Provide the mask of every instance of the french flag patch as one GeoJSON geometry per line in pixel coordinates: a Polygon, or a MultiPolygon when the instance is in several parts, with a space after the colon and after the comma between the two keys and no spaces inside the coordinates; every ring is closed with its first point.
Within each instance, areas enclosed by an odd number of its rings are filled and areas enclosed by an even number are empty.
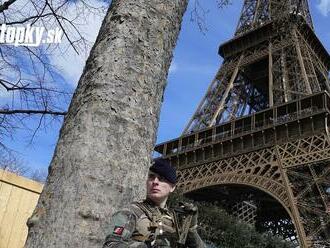
{"type": "Polygon", "coordinates": [[[119,235],[123,235],[122,234],[124,230],[124,227],[116,226],[115,227],[113,231],[113,234],[119,235]]]}

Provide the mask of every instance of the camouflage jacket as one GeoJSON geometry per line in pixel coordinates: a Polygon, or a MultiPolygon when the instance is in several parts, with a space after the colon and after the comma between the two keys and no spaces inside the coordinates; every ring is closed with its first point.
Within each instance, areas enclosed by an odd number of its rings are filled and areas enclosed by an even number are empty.
{"type": "Polygon", "coordinates": [[[164,208],[160,208],[154,205],[152,201],[146,199],[145,201],[132,203],[129,207],[118,212],[113,215],[108,231],[108,235],[102,248],[150,248],[148,247],[157,248],[159,247],[168,248],[184,247],[189,248],[204,248],[205,246],[198,234],[196,228],[190,228],[186,230],[187,235],[183,242],[178,242],[183,231],[180,228],[183,217],[177,212],[164,208]]]}

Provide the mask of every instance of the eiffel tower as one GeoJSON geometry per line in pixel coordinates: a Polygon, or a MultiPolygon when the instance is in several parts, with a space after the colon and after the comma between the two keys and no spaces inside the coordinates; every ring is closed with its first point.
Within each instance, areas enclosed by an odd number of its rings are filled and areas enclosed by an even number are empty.
{"type": "Polygon", "coordinates": [[[301,247],[330,247],[330,138],[329,134],[330,92],[329,72],[330,64],[330,56],[315,34],[307,0],[245,0],[234,37],[220,46],[219,53],[224,59],[222,64],[200,104],[180,137],[157,145],[154,150],[169,161],[177,168],[179,177],[178,187],[182,192],[196,200],[217,201],[235,210],[238,217],[244,220],[253,222],[258,230],[271,232],[290,240],[301,247]]]}

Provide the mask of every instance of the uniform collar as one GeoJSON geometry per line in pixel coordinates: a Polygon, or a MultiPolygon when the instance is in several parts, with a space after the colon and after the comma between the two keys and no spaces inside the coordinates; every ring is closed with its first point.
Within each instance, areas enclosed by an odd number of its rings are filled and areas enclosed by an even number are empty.
{"type": "Polygon", "coordinates": [[[158,209],[161,213],[169,213],[169,210],[167,205],[166,204],[164,208],[162,208],[160,207],[155,204],[151,199],[147,198],[144,201],[144,203],[150,206],[150,207],[158,209]]]}

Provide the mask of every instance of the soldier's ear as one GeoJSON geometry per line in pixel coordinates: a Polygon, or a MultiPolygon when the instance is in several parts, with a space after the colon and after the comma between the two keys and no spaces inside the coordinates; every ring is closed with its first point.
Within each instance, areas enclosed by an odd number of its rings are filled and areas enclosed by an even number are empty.
{"type": "Polygon", "coordinates": [[[171,189],[170,190],[171,193],[175,190],[176,186],[177,185],[172,185],[171,189]]]}

